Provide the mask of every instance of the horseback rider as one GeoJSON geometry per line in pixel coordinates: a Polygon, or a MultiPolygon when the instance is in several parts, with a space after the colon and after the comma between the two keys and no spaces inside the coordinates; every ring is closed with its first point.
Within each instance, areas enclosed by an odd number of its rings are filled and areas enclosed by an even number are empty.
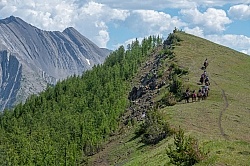
{"type": "Polygon", "coordinates": [[[205,79],[207,76],[207,74],[205,70],[201,75],[200,79],[200,83],[203,84],[205,79]]]}
{"type": "Polygon", "coordinates": [[[205,88],[203,87],[201,91],[202,95],[202,99],[204,99],[208,96],[207,95],[205,88]]]}
{"type": "Polygon", "coordinates": [[[204,62],[204,68],[205,70],[208,65],[208,62],[207,57],[204,62]]]}
{"type": "Polygon", "coordinates": [[[199,102],[201,100],[203,95],[202,96],[202,91],[200,87],[197,94],[198,100],[199,102]]]}
{"type": "Polygon", "coordinates": [[[206,76],[205,81],[205,85],[210,85],[209,78],[210,77],[206,76]]]}
{"type": "Polygon", "coordinates": [[[201,93],[202,92],[201,88],[199,88],[198,93],[201,93]]]}
{"type": "Polygon", "coordinates": [[[204,71],[203,74],[205,79],[207,77],[207,73],[204,69],[204,71]]]}
{"type": "Polygon", "coordinates": [[[209,90],[210,90],[208,85],[205,85],[204,88],[206,95],[207,97],[208,95],[209,90]]]}
{"type": "Polygon", "coordinates": [[[186,102],[189,103],[190,93],[189,87],[188,89],[187,87],[185,94],[184,99],[185,97],[186,102]]]}

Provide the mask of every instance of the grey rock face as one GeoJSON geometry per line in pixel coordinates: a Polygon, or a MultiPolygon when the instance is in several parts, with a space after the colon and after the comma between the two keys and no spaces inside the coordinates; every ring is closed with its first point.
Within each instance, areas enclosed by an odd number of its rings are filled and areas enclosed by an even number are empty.
{"type": "Polygon", "coordinates": [[[6,108],[9,108],[19,102],[23,102],[31,94],[40,92],[46,88],[47,84],[54,84],[59,80],[64,79],[73,74],[80,75],[86,70],[91,69],[96,64],[104,63],[103,62],[110,52],[109,50],[100,48],[73,28],[71,27],[66,29],[62,32],[56,31],[43,31],[25,22],[19,18],[11,16],[11,17],[1,20],[0,21],[0,99],[0,111],[6,108]]]}

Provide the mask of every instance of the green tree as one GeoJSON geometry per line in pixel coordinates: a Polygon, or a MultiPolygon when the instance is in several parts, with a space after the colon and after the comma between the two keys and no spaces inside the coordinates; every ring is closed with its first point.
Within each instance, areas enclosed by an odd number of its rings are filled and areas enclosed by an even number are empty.
{"type": "Polygon", "coordinates": [[[145,121],[144,122],[140,127],[140,128],[137,134],[142,135],[142,142],[146,143],[147,144],[156,144],[163,139],[172,134],[172,132],[170,128],[168,123],[164,120],[163,116],[158,110],[154,109],[147,112],[145,121]]]}
{"type": "Polygon", "coordinates": [[[206,155],[207,154],[202,151],[201,151],[198,145],[198,141],[195,139],[191,137],[186,137],[184,136],[184,132],[183,130],[179,128],[179,131],[175,134],[174,141],[174,146],[172,145],[171,144],[167,150],[167,154],[170,159],[170,163],[180,166],[190,166],[195,164],[205,159],[206,155]]]}

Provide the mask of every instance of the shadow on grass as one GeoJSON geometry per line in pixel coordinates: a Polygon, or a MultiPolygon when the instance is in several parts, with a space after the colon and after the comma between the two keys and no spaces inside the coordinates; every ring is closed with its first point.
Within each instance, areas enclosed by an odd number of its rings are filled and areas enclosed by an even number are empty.
{"type": "Polygon", "coordinates": [[[149,145],[146,144],[144,144],[142,145],[138,147],[137,146],[137,150],[141,150],[145,147],[149,145]]]}
{"type": "MultiPolygon", "coordinates": [[[[133,141],[137,139],[142,135],[139,134],[135,134],[135,136],[134,136],[127,141],[125,142],[127,143],[133,141]]],[[[139,140],[138,142],[140,142],[139,140]]]]}
{"type": "Polygon", "coordinates": [[[250,155],[250,152],[248,151],[241,151],[243,152],[238,152],[239,154],[244,155],[250,155]]]}

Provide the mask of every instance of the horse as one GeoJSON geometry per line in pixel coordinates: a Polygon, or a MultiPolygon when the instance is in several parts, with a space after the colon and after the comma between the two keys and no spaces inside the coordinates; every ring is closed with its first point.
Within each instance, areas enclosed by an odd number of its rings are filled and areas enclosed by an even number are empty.
{"type": "Polygon", "coordinates": [[[207,84],[204,88],[205,90],[206,98],[208,96],[209,90],[210,90],[208,85],[207,84]]]}
{"type": "Polygon", "coordinates": [[[199,91],[197,94],[198,101],[199,101],[203,100],[203,96],[202,92],[199,91]]]}
{"type": "Polygon", "coordinates": [[[202,89],[201,94],[202,92],[202,100],[205,100],[208,96],[208,89],[204,89],[206,88],[202,89]]]}
{"type": "Polygon", "coordinates": [[[202,74],[200,78],[200,80],[201,86],[204,82],[204,75],[202,74]]]}
{"type": "Polygon", "coordinates": [[[185,103],[189,103],[189,100],[191,96],[189,92],[184,92],[183,95],[183,97],[182,97],[185,101],[185,103]]]}
{"type": "Polygon", "coordinates": [[[207,76],[204,81],[205,82],[205,86],[209,86],[210,84],[209,78],[207,76]]]}
{"type": "Polygon", "coordinates": [[[194,90],[191,95],[192,99],[192,102],[196,101],[197,95],[195,92],[195,90],[194,90]]]}

